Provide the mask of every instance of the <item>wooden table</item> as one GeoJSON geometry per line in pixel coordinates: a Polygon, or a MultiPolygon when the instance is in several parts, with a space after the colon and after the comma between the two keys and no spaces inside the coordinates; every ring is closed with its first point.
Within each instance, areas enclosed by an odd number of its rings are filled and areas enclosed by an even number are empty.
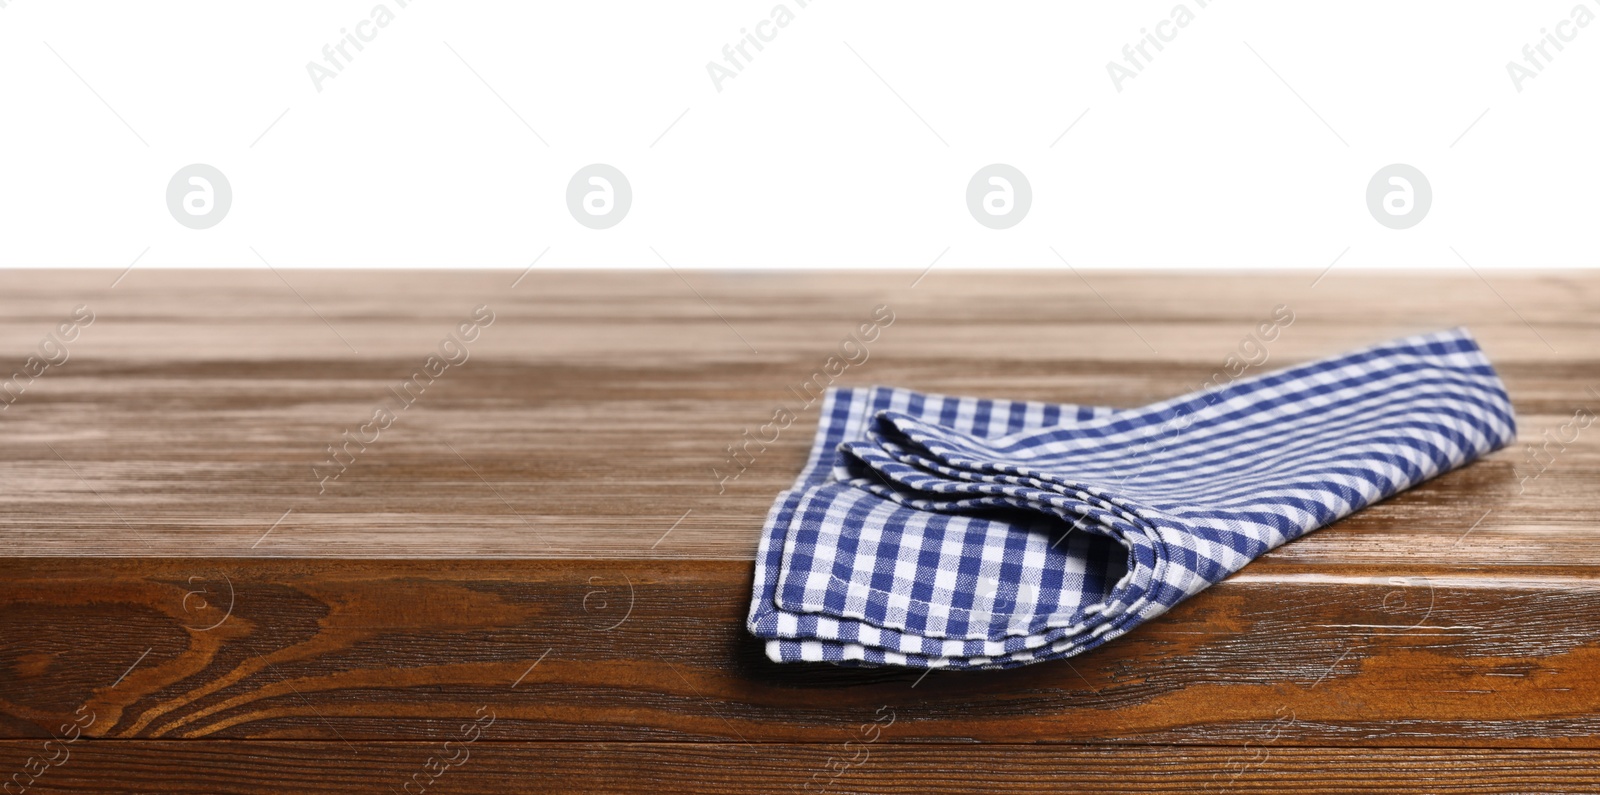
{"type": "Polygon", "coordinates": [[[972,273],[685,272],[143,271],[0,272],[0,373],[26,373],[0,387],[0,483],[0,776],[31,793],[665,792],[714,789],[929,792],[1102,790],[1243,792],[1268,790],[1593,791],[1600,783],[1600,429],[1572,425],[1600,411],[1600,278],[1593,274],[1305,272],[1216,274],[972,273]],[[1189,390],[1222,370],[1245,336],[1282,304],[1296,319],[1270,346],[1266,369],[1413,332],[1467,324],[1504,375],[1519,414],[1523,442],[1286,546],[1121,639],[1080,657],[1000,672],[932,672],[772,664],[743,629],[759,527],[772,497],[798,473],[817,418],[795,391],[880,304],[896,318],[838,384],[882,383],[959,394],[1134,406],[1189,390]],[[798,406],[799,420],[771,444],[730,464],[728,449],[782,408],[798,406]]]}

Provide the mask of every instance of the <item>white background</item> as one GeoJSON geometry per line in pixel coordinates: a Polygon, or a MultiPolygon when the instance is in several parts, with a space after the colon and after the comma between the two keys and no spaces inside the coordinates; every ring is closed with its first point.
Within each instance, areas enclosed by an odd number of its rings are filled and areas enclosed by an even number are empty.
{"type": "Polygon", "coordinates": [[[525,268],[543,251],[539,267],[662,267],[653,249],[677,267],[925,267],[943,252],[940,267],[1060,267],[1056,253],[1080,267],[1324,268],[1343,253],[1339,267],[1464,267],[1455,252],[1479,268],[1595,266],[1599,21],[1581,29],[1519,93],[1505,66],[1571,14],[1576,0],[1494,4],[1185,2],[1196,18],[1118,92],[1106,70],[1178,3],[856,3],[785,0],[796,18],[718,92],[705,66],[772,12],[774,0],[684,3],[456,3],[384,0],[396,18],[318,92],[305,66],[372,12],[375,0],[253,3],[105,3],[0,0],[0,266],[262,266],[251,248],[278,267],[444,266],[525,268]],[[980,227],[965,207],[966,182],[986,163],[1009,163],[1027,174],[1035,197],[1028,216],[1006,231],[980,227]],[[609,230],[580,227],[564,203],[568,178],[586,163],[609,163],[628,175],[635,198],[628,216],[609,230]],[[1410,163],[1429,177],[1434,205],[1420,225],[1399,232],[1377,224],[1365,205],[1368,179],[1387,163],[1410,163]],[[188,163],[210,163],[228,176],[235,199],[216,227],[193,231],[174,222],[164,201],[168,179],[188,163]]]}

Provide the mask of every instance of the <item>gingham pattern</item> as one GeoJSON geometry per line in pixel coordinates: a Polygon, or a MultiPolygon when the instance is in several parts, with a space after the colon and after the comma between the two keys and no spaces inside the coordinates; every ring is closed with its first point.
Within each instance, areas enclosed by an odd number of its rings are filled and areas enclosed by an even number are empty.
{"type": "Polygon", "coordinates": [[[1281,544],[1511,442],[1516,424],[1503,385],[1468,332],[1459,329],[1403,339],[1130,410],[926,395],[887,387],[829,390],[809,462],[792,488],[780,494],[768,517],[758,556],[750,626],[774,660],[821,660],[849,664],[966,668],[1007,667],[1077,654],[1118,636],[1281,544]]]}

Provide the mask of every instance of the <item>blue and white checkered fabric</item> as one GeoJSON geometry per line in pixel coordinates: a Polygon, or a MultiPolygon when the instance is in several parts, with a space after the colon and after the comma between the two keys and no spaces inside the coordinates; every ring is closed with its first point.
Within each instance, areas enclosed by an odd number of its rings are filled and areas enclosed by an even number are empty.
{"type": "Polygon", "coordinates": [[[1077,654],[1111,640],[1239,569],[1264,552],[1512,442],[1515,419],[1502,383],[1469,333],[1459,329],[1403,339],[1133,409],[947,397],[883,387],[829,390],[808,465],[791,489],[780,494],[767,519],[758,557],[749,626],[774,660],[960,668],[1010,667],[1077,654]]]}

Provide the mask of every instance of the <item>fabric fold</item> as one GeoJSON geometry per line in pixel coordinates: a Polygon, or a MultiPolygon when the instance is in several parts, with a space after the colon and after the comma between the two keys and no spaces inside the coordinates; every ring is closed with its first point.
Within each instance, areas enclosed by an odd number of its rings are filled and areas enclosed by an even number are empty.
{"type": "Polygon", "coordinates": [[[824,660],[844,664],[966,668],[1007,667],[1078,654],[1119,636],[1280,545],[1511,442],[1516,424],[1503,384],[1468,332],[1456,330],[1401,339],[1132,409],[948,397],[883,387],[829,390],[808,466],[770,511],[760,547],[749,627],[774,660],[824,660]]]}

